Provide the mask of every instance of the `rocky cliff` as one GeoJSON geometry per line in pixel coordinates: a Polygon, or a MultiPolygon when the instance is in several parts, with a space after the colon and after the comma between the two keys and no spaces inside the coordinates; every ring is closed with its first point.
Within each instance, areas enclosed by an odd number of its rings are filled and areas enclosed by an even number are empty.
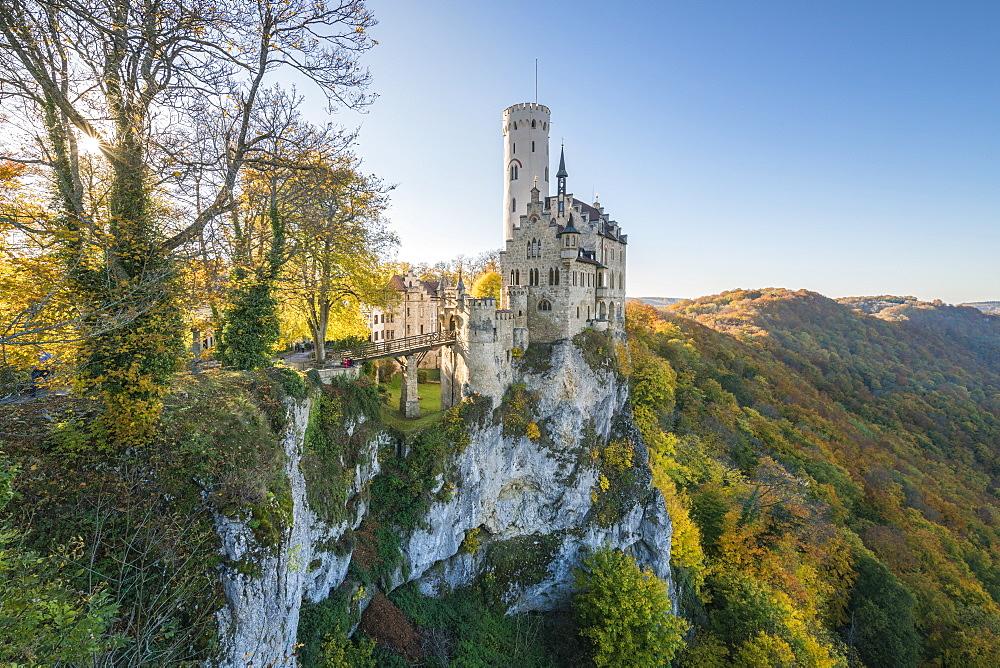
{"type": "MultiPolygon", "coordinates": [[[[646,451],[630,417],[626,382],[617,374],[611,354],[585,352],[569,341],[546,347],[518,365],[516,382],[497,406],[481,397],[482,410],[461,414],[462,445],[451,449],[429,483],[421,519],[411,526],[393,526],[399,541],[399,560],[363,589],[353,588],[355,601],[362,608],[377,589],[390,590],[415,579],[423,593],[436,596],[484,577],[511,613],[549,609],[565,604],[571,590],[572,572],[584,551],[608,545],[626,550],[668,581],[671,526],[661,495],[651,487],[646,451]]],[[[310,419],[318,419],[316,392],[303,400],[285,400],[289,418],[284,444],[293,499],[291,523],[278,547],[266,549],[254,542],[254,533],[243,523],[220,515],[215,522],[230,564],[221,573],[227,604],[218,616],[224,666],[267,665],[292,662],[301,602],[322,600],[354,573],[369,571],[371,558],[362,559],[365,527],[380,526],[372,516],[379,476],[399,458],[406,458],[411,441],[386,429],[373,430],[352,457],[341,456],[346,481],[339,522],[309,506],[309,485],[328,484],[304,475],[300,464],[307,448],[310,419]]],[[[358,424],[346,419],[345,433],[349,437],[358,424]]],[[[379,517],[380,524],[389,524],[392,517],[379,517]]]]}

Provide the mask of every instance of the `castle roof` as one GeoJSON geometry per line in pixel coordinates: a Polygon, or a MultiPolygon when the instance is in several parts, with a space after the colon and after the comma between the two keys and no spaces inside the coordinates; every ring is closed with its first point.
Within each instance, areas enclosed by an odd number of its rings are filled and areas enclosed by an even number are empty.
{"type": "Polygon", "coordinates": [[[560,156],[560,161],[558,170],[556,176],[558,178],[563,178],[568,177],[568,173],[566,169],[565,163],[564,148],[561,147],[560,156]]]}
{"type": "Polygon", "coordinates": [[[565,227],[561,226],[558,226],[557,237],[562,235],[566,233],[579,234],[579,231],[575,227],[573,223],[573,217],[571,213],[569,217],[568,223],[565,227]]]}
{"type": "Polygon", "coordinates": [[[407,277],[396,274],[390,278],[389,287],[401,292],[414,288],[421,289],[429,295],[433,296],[438,292],[440,281],[427,281],[418,279],[412,282],[412,285],[407,286],[407,277]]]}

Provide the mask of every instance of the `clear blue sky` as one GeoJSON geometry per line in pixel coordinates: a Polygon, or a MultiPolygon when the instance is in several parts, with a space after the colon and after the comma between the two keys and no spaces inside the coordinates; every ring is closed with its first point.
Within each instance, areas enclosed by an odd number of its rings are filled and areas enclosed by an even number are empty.
{"type": "Polygon", "coordinates": [[[696,297],[738,287],[808,288],[830,296],[893,294],[957,302],[1000,298],[1000,2],[841,1],[487,2],[371,0],[379,23],[372,34],[381,44],[366,56],[379,98],[367,114],[341,113],[334,120],[361,128],[358,150],[366,169],[397,185],[389,216],[402,241],[398,259],[414,262],[438,260],[500,247],[503,175],[500,112],[513,103],[534,100],[534,61],[539,60],[539,101],[551,108],[553,149],[565,138],[570,190],[586,201],[595,192],[630,237],[629,295],[696,297]]]}

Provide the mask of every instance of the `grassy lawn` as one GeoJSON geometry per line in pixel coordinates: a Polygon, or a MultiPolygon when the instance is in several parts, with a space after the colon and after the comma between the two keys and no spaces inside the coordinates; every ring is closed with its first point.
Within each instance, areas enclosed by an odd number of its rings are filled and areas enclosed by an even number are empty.
{"type": "Polygon", "coordinates": [[[397,374],[387,385],[389,398],[389,404],[383,408],[383,418],[386,423],[404,433],[412,433],[431,426],[440,420],[442,414],[441,407],[441,383],[434,383],[418,384],[418,392],[421,414],[419,418],[405,419],[398,410],[401,391],[401,374],[397,374]]]}

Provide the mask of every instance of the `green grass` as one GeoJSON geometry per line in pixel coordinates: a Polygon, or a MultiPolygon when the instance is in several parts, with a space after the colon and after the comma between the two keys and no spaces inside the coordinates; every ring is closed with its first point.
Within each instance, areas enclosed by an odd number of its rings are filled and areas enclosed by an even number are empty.
{"type": "Polygon", "coordinates": [[[387,385],[389,400],[388,406],[383,407],[383,419],[386,424],[406,434],[417,432],[438,423],[442,417],[441,402],[441,383],[418,384],[418,391],[421,416],[417,418],[405,419],[398,410],[401,391],[401,374],[396,374],[387,385]]]}

